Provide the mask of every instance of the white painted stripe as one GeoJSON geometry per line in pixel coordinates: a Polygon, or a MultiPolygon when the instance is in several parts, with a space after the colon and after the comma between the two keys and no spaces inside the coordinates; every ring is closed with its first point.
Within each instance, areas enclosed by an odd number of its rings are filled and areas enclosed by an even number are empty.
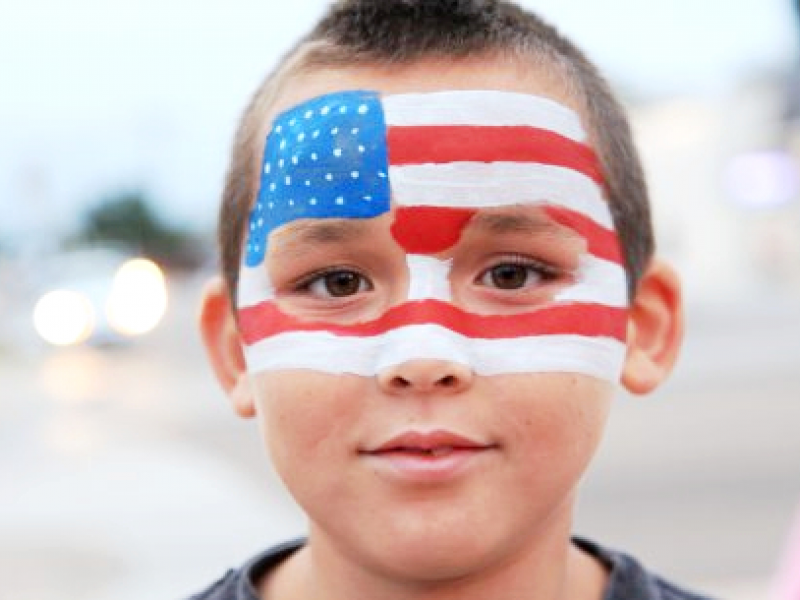
{"type": "Polygon", "coordinates": [[[628,306],[626,270],[620,265],[588,254],[580,256],[576,283],[564,289],[555,295],[553,300],[557,302],[565,301],[588,302],[602,304],[612,307],[623,308],[628,306]]]}
{"type": "Polygon", "coordinates": [[[240,268],[237,295],[237,306],[242,307],[254,305],[266,300],[271,300],[275,298],[275,293],[266,270],[266,265],[262,263],[256,267],[249,267],[243,264],[240,268]]]}
{"type": "Polygon", "coordinates": [[[331,374],[347,373],[368,377],[375,376],[384,369],[418,359],[441,360],[465,365],[480,375],[559,372],[579,373],[614,382],[618,382],[626,352],[626,344],[611,338],[598,338],[567,334],[496,339],[475,339],[466,337],[436,325],[412,325],[392,330],[383,335],[368,337],[337,336],[328,332],[290,332],[267,338],[245,349],[249,372],[295,369],[309,369],[331,374]]]}
{"type": "Polygon", "coordinates": [[[499,162],[492,163],[454,162],[455,163],[399,166],[390,166],[390,179],[393,201],[402,206],[421,206],[482,208],[514,205],[543,203],[566,208],[582,213],[604,227],[614,229],[611,213],[600,186],[590,178],[577,171],[563,167],[533,163],[499,162]]]}
{"type": "Polygon", "coordinates": [[[449,277],[452,261],[448,260],[443,261],[433,257],[414,254],[408,254],[407,259],[408,269],[410,280],[407,300],[437,299],[448,302],[452,300],[449,277]]]}
{"type": "Polygon", "coordinates": [[[464,125],[493,126],[529,126],[549,130],[571,139],[582,142],[586,140],[586,134],[577,113],[563,105],[545,97],[512,92],[489,90],[469,90],[411,94],[386,95],[382,99],[386,123],[391,126],[464,125]]]}

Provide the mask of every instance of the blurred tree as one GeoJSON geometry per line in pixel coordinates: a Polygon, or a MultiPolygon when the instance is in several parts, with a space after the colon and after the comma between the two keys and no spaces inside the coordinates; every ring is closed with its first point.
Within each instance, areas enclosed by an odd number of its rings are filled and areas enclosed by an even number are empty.
{"type": "Polygon", "coordinates": [[[146,256],[168,267],[194,267],[201,263],[205,258],[199,238],[187,230],[165,224],[153,211],[146,195],[140,191],[129,191],[107,197],[96,205],[85,215],[81,229],[67,241],[69,246],[95,246],[102,245],[111,246],[128,252],[146,256]]]}

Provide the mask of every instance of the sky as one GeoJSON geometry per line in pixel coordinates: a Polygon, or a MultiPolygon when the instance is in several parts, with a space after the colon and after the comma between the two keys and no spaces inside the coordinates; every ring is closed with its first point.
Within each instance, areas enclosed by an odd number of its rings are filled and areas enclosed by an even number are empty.
{"type": "MultiPolygon", "coordinates": [[[[194,1],[130,0],[5,0],[0,32],[0,215],[0,237],[55,236],[75,225],[85,208],[103,197],[124,190],[140,188],[148,192],[168,219],[195,227],[210,227],[215,215],[230,142],[239,113],[258,82],[292,41],[312,24],[327,3],[319,0],[286,3],[261,0],[194,1]]],[[[631,0],[529,0],[521,3],[539,12],[579,43],[619,87],[649,97],[727,93],[753,71],[788,67],[796,61],[798,35],[789,0],[671,0],[662,3],[631,0]]]]}

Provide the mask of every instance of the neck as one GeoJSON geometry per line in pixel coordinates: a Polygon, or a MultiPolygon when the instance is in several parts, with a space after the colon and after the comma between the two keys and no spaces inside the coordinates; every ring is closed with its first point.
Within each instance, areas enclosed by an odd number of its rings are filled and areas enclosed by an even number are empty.
{"type": "Polygon", "coordinates": [[[338,546],[322,531],[312,526],[309,543],[280,566],[261,586],[261,599],[268,600],[355,600],[379,598],[386,600],[481,600],[487,598],[523,598],[527,600],[601,600],[608,575],[598,562],[572,545],[569,534],[571,522],[568,518],[565,526],[555,518],[553,523],[531,536],[531,540],[506,555],[493,559],[463,575],[433,580],[421,580],[369,566],[353,559],[349,550],[338,546]]]}

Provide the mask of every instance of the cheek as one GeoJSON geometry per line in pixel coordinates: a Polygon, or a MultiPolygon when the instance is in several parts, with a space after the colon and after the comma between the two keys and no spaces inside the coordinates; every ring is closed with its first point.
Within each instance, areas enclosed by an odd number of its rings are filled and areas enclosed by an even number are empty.
{"type": "Polygon", "coordinates": [[[510,384],[494,396],[502,399],[497,412],[503,415],[505,429],[510,433],[509,450],[520,454],[517,458],[529,466],[536,480],[548,474],[557,479],[566,476],[568,481],[574,474],[582,472],[595,452],[604,430],[614,389],[612,385],[594,378],[572,374],[536,374],[508,377],[510,384]]]}
{"type": "Polygon", "coordinates": [[[258,421],[276,468],[280,473],[298,470],[298,464],[313,467],[316,461],[324,460],[333,461],[344,452],[348,452],[354,442],[354,426],[361,411],[360,400],[364,395],[360,378],[346,375],[338,376],[304,370],[261,373],[255,379],[258,421]]]}

